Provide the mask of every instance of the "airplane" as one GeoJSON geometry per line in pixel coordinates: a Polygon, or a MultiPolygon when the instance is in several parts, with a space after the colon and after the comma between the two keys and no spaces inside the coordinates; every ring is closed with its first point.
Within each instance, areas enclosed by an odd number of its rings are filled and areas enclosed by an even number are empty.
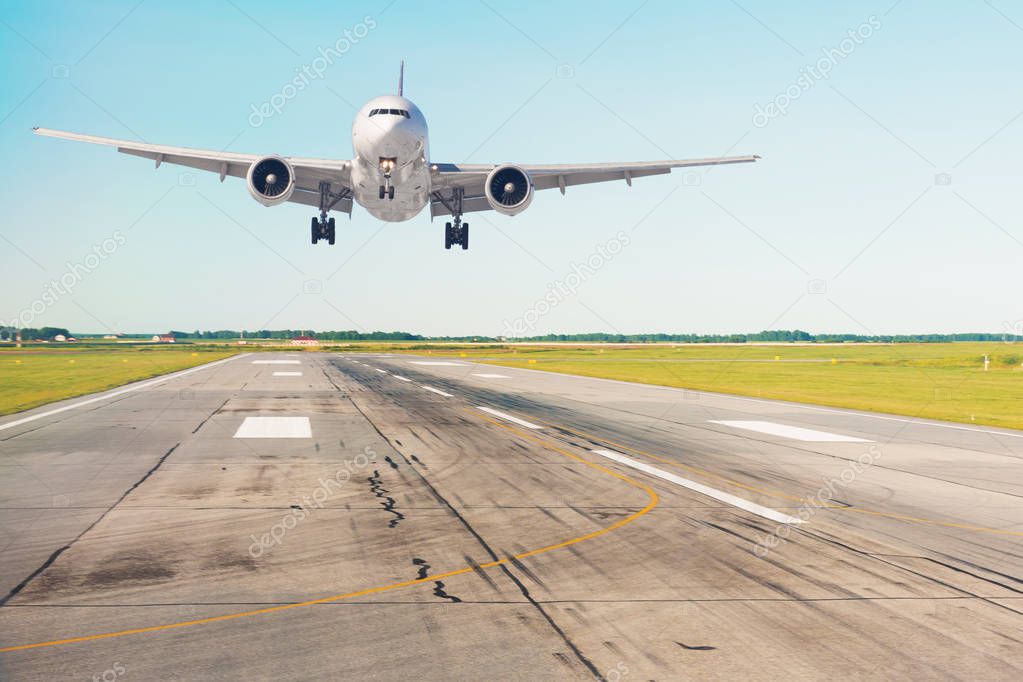
{"type": "Polygon", "coordinates": [[[292,202],[319,208],[319,214],[311,219],[311,241],[314,245],[323,240],[335,244],[335,219],[327,215],[332,211],[351,214],[355,202],[380,221],[401,222],[417,216],[428,203],[431,218],[450,215],[453,221],[445,223],[445,249],[469,247],[469,224],[461,219],[467,213],[491,210],[512,217],[529,207],[535,191],[556,188],[564,195],[568,186],[623,180],[631,187],[634,178],[670,173],[673,168],[756,162],[758,155],[698,159],[616,163],[550,164],[460,164],[429,161],[428,128],[424,114],[403,94],[404,60],[399,71],[397,94],[372,98],[357,113],[352,126],[353,159],[342,160],[235,153],[142,143],[36,127],[32,130],[38,135],[116,147],[118,152],[154,160],[158,169],[164,162],[217,173],[222,183],[227,176],[245,178],[251,196],[266,207],[292,202]]]}

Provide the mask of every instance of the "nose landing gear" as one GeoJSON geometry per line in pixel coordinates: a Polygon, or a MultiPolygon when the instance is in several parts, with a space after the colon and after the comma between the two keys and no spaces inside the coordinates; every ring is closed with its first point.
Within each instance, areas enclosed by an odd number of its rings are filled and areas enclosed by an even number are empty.
{"type": "Polygon", "coordinates": [[[379,186],[379,199],[383,200],[386,196],[389,200],[393,200],[395,195],[395,190],[394,186],[389,183],[389,178],[387,184],[379,186]]]}

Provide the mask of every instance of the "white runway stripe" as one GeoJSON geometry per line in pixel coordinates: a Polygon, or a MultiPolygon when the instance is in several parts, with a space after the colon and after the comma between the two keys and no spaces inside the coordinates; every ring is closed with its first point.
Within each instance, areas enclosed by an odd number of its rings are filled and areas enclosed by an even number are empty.
{"type": "Polygon", "coordinates": [[[862,443],[874,442],[865,439],[781,424],[764,421],[724,420],[709,420],[709,422],[736,428],[754,431],[770,435],[778,436],[806,442],[839,442],[862,443]]]}
{"type": "Polygon", "coordinates": [[[674,474],[657,468],[622,454],[607,450],[599,449],[592,452],[632,468],[673,483],[762,517],[779,523],[792,524],[802,524],[803,520],[774,510],[674,474]]]}
{"type": "Polygon", "coordinates": [[[424,385],[420,387],[424,388],[423,389],[445,397],[453,397],[453,395],[440,390],[429,386],[424,385]]]}
{"type": "Polygon", "coordinates": [[[302,363],[298,360],[253,360],[251,364],[260,365],[295,365],[302,363]]]}
{"type": "Polygon", "coordinates": [[[542,427],[503,412],[491,408],[478,406],[477,409],[502,419],[512,422],[529,429],[541,429],[542,427]]]}
{"type": "Polygon", "coordinates": [[[461,366],[466,363],[453,362],[445,361],[409,361],[409,364],[428,366],[461,366]]]}
{"type": "Polygon", "coordinates": [[[398,375],[393,375],[394,378],[405,382],[411,382],[411,379],[398,375]]]}
{"type": "Polygon", "coordinates": [[[276,371],[271,374],[274,376],[303,376],[303,372],[289,371],[276,371]]]}
{"type": "Polygon", "coordinates": [[[495,379],[504,379],[511,378],[506,375],[489,373],[473,373],[473,376],[484,378],[495,379]]]}
{"type": "Polygon", "coordinates": [[[376,371],[383,374],[388,374],[388,372],[382,369],[378,368],[374,368],[375,370],[376,371]]]}
{"type": "Polygon", "coordinates": [[[247,417],[234,434],[233,438],[312,438],[309,417],[247,417]]]}

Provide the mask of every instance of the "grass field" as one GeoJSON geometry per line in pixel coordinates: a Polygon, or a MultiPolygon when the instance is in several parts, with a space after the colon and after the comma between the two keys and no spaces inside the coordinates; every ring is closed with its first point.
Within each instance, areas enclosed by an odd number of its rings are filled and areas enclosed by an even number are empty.
{"type": "Polygon", "coordinates": [[[942,344],[743,345],[701,345],[612,347],[586,346],[536,347],[516,346],[430,351],[434,354],[463,356],[492,364],[800,402],[1019,429],[1023,428],[1023,344],[981,343],[942,344]],[[989,371],[984,371],[984,354],[990,358],[989,371]]]}
{"type": "Polygon", "coordinates": [[[98,347],[63,345],[59,346],[47,345],[43,347],[35,346],[21,349],[7,348],[0,350],[0,415],[19,411],[54,401],[104,390],[135,381],[187,368],[233,355],[238,351],[197,346],[185,348],[163,347],[98,347]]]}

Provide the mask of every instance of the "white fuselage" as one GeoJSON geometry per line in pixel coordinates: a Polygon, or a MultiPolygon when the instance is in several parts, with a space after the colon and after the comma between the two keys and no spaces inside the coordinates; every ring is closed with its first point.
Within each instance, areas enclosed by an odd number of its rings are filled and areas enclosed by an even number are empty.
{"type": "Polygon", "coordinates": [[[408,220],[418,214],[429,201],[431,188],[428,142],[428,127],[422,112],[409,100],[401,96],[388,95],[373,98],[358,111],[352,126],[353,159],[351,169],[351,180],[354,200],[372,215],[384,221],[397,222],[408,220]],[[380,187],[385,187],[384,197],[380,198],[380,187]],[[393,186],[393,200],[387,190],[393,186]]]}

